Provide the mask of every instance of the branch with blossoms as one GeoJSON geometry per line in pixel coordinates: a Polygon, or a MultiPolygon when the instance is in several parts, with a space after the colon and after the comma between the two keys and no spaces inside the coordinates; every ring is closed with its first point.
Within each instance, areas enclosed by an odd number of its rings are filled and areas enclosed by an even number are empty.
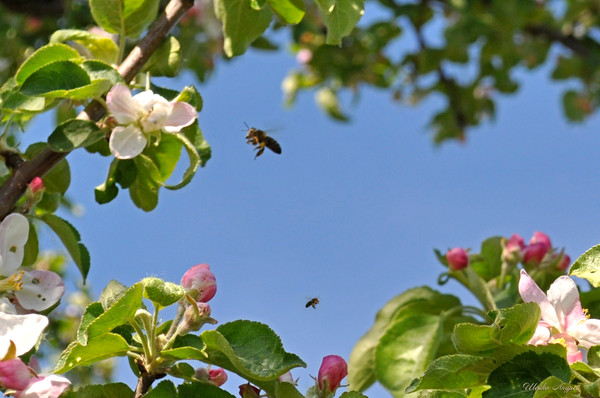
{"type": "MultiPolygon", "coordinates": [[[[390,300],[377,314],[376,322],[355,346],[349,361],[349,389],[363,391],[376,381],[396,396],[424,395],[477,397],[534,396],[560,396],[585,397],[598,396],[597,386],[600,382],[600,319],[600,299],[594,289],[581,293],[573,279],[565,274],[569,268],[570,259],[563,249],[555,248],[546,234],[536,231],[527,244],[521,236],[514,234],[508,238],[496,236],[482,241],[480,252],[458,247],[443,252],[435,250],[436,257],[447,270],[438,277],[438,285],[444,285],[450,280],[456,280],[479,301],[480,307],[462,304],[458,297],[425,287],[411,289],[390,300]]],[[[598,266],[600,259],[600,244],[580,256],[570,267],[569,274],[588,280],[594,288],[599,287],[598,266]]]]}

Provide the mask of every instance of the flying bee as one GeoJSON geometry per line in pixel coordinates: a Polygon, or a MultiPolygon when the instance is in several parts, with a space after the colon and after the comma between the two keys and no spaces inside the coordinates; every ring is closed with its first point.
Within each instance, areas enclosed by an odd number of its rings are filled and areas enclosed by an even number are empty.
{"type": "Polygon", "coordinates": [[[314,309],[316,309],[316,305],[319,304],[319,299],[317,298],[312,298],[311,300],[306,303],[305,308],[312,307],[314,309]]]}
{"type": "Polygon", "coordinates": [[[264,153],[265,147],[277,154],[281,154],[281,147],[277,141],[268,135],[262,130],[257,129],[253,127],[249,127],[246,123],[248,130],[246,137],[246,142],[255,146],[254,150],[258,150],[255,156],[255,159],[264,153]]]}

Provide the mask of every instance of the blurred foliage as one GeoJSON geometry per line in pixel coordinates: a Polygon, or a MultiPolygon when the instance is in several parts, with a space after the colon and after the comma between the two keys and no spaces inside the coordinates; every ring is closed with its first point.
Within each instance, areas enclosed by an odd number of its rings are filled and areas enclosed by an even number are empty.
{"type": "MultiPolygon", "coordinates": [[[[464,140],[468,129],[495,117],[495,101],[499,94],[514,94],[521,86],[515,77],[516,71],[531,70],[550,62],[552,80],[565,81],[565,91],[561,101],[567,120],[581,122],[596,111],[600,95],[600,77],[597,60],[600,56],[598,37],[600,1],[590,0],[422,0],[418,1],[384,0],[372,0],[362,21],[338,46],[327,45],[327,31],[316,3],[307,3],[305,17],[296,25],[288,25],[277,19],[271,26],[273,30],[290,29],[289,49],[296,54],[300,66],[283,81],[286,103],[290,105],[301,91],[315,91],[317,104],[333,118],[344,121],[350,118],[339,97],[344,90],[358,95],[364,85],[388,90],[393,101],[413,105],[427,98],[441,99],[439,108],[432,117],[430,124],[435,144],[450,139],[464,140]]],[[[62,17],[37,15],[35,3],[56,3],[58,0],[28,0],[15,7],[15,1],[3,0],[0,4],[0,35],[5,38],[0,49],[0,81],[4,82],[33,51],[43,45],[54,30],[72,28],[87,29],[91,27],[87,1],[79,0],[64,1],[62,17]]],[[[211,0],[197,0],[196,4],[184,18],[174,33],[181,47],[182,61],[181,68],[191,70],[201,83],[207,80],[219,59],[228,60],[222,53],[223,41],[220,22],[216,19],[211,0]]],[[[252,43],[255,49],[272,51],[279,48],[268,39],[268,33],[252,43]]]]}

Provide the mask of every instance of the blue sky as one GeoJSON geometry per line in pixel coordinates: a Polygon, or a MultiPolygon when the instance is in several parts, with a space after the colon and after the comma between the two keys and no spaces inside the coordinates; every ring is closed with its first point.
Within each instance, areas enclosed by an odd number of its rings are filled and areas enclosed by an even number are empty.
{"type": "MultiPolygon", "coordinates": [[[[133,206],[125,190],[108,206],[94,203],[93,188],[104,181],[109,160],[80,151],[69,156],[72,170],[71,196],[87,209],[83,216],[71,219],[91,253],[92,267],[88,278],[97,295],[111,278],[129,285],[148,275],[178,282],[187,268],[206,261],[217,277],[218,293],[211,303],[213,315],[221,323],[237,319],[251,319],[269,324],[281,337],[285,348],[305,359],[309,368],[292,371],[303,392],[313,383],[308,375],[316,375],[323,355],[338,354],[347,359],[355,342],[370,328],[376,312],[387,300],[409,288],[426,284],[433,286],[443,268],[437,264],[432,248],[477,247],[487,236],[521,234],[527,241],[535,229],[547,233],[555,246],[564,246],[573,259],[599,242],[598,182],[598,116],[580,125],[566,124],[560,105],[561,86],[548,82],[549,70],[518,74],[523,85],[518,94],[499,99],[496,120],[469,131],[467,143],[433,147],[426,125],[440,101],[435,98],[413,108],[393,103],[388,92],[369,89],[362,90],[359,104],[349,107],[353,122],[344,125],[328,119],[314,104],[312,94],[301,94],[295,107],[287,110],[282,107],[281,81],[296,64],[292,55],[252,52],[233,62],[221,63],[207,85],[199,86],[190,74],[168,84],[179,87],[196,83],[205,101],[198,120],[213,150],[213,157],[183,191],[162,191],[156,211],[145,213],[133,206]],[[252,147],[245,143],[244,123],[263,129],[279,129],[272,134],[283,147],[281,156],[268,151],[255,161],[252,147]],[[303,307],[308,299],[317,296],[322,300],[316,310],[303,307]]],[[[456,284],[447,284],[438,290],[455,293],[472,302],[456,284]]],[[[390,396],[376,387],[366,393],[372,397],[390,396]]],[[[238,380],[231,380],[225,387],[237,396],[238,380]]],[[[39,137],[50,133],[37,125],[39,137]]],[[[124,367],[120,379],[131,381],[124,367]]]]}

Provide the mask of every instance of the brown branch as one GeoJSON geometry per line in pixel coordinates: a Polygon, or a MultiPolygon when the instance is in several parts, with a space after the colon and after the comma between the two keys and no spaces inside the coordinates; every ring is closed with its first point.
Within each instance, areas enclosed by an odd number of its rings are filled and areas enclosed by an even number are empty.
{"type": "Polygon", "coordinates": [[[524,31],[534,36],[542,36],[552,41],[560,43],[578,55],[585,57],[590,57],[593,55],[597,56],[600,52],[600,45],[592,39],[586,38],[580,39],[570,35],[563,34],[560,30],[544,25],[531,25],[524,28],[524,31]]]}
{"type": "MultiPolygon", "coordinates": [[[[179,20],[193,5],[194,0],[171,0],[160,17],[152,26],[148,32],[117,69],[127,82],[131,81],[141,70],[145,63],[166,37],[179,20]]],[[[15,204],[24,193],[30,181],[35,177],[44,175],[69,154],[69,152],[56,152],[47,147],[29,161],[24,162],[15,167],[14,172],[0,189],[0,220],[4,219],[14,208],[15,204]]],[[[92,102],[76,117],[80,119],[91,120],[96,122],[104,116],[106,111],[98,102],[92,102]]]]}

